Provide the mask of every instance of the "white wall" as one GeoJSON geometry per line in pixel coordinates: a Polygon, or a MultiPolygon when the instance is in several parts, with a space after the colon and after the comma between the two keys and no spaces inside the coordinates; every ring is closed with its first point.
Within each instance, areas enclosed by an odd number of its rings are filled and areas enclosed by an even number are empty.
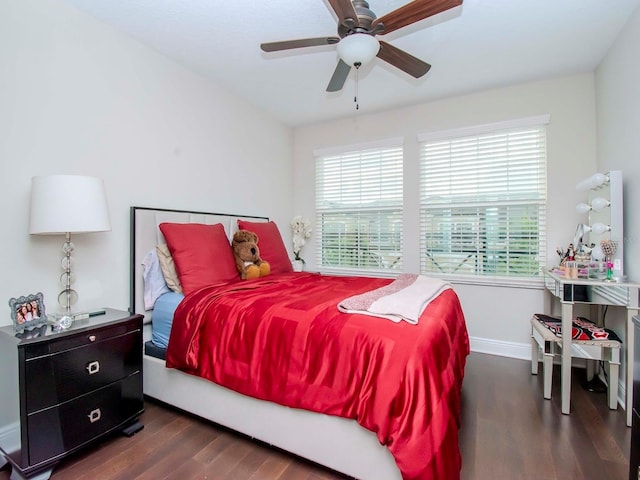
{"type": "MultiPolygon", "coordinates": [[[[57,308],[62,237],[28,236],[30,177],[59,173],[92,175],[104,178],[110,208],[112,231],[74,237],[76,285],[80,297],[79,308],[106,306],[127,309],[129,301],[129,207],[134,205],[191,209],[243,214],[268,215],[285,226],[291,218],[291,130],[209,82],[128,37],[57,0],[8,0],[0,2],[0,199],[2,233],[0,240],[1,273],[0,278],[0,301],[5,302],[12,296],[43,291],[48,311],[57,308]]],[[[0,324],[9,324],[9,309],[6,305],[0,324]]]]}
{"type": "MultiPolygon", "coordinates": [[[[418,146],[416,134],[495,122],[550,113],[551,119],[548,129],[548,261],[557,263],[556,245],[566,246],[572,239],[579,218],[574,206],[582,200],[574,188],[577,183],[596,170],[596,131],[594,81],[592,73],[574,76],[497,89],[377,114],[358,116],[351,119],[298,128],[294,133],[294,214],[301,214],[312,218],[314,210],[314,150],[331,146],[355,144],[378,139],[401,136],[405,137],[405,197],[418,198],[418,146]]],[[[471,285],[457,285],[471,336],[477,339],[491,339],[483,342],[494,351],[524,356],[529,355],[529,319],[531,314],[544,308],[544,297],[542,289],[520,289],[471,285]]],[[[417,272],[419,261],[418,202],[405,203],[405,270],[417,272]]],[[[304,256],[312,270],[315,243],[312,239],[305,248],[304,256]]]]}
{"type": "Polygon", "coordinates": [[[622,170],[624,185],[625,271],[633,281],[640,281],[640,216],[637,211],[640,206],[640,121],[640,35],[640,7],[630,18],[613,46],[596,72],[597,140],[598,166],[599,171],[622,170]]]}
{"type": "MultiPolygon", "coordinates": [[[[603,61],[596,71],[595,77],[597,116],[597,137],[598,171],[621,170],[623,178],[624,200],[624,237],[625,273],[631,281],[640,282],[640,216],[638,210],[640,206],[640,119],[640,64],[638,60],[640,53],[640,8],[637,8],[603,61]]],[[[607,317],[607,324],[623,337],[623,342],[627,342],[625,336],[626,312],[621,308],[616,308],[607,317]]]]}

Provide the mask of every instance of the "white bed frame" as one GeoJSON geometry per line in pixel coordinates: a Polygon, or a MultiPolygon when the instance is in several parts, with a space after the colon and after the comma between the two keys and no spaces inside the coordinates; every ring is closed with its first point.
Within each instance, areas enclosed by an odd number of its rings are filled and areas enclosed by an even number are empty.
{"type": "MultiPolygon", "coordinates": [[[[166,369],[164,361],[144,354],[143,361],[143,374],[144,394],[161,401],[345,474],[361,480],[401,480],[401,475],[390,452],[379,443],[374,433],[361,427],[356,421],[287,407],[245,396],[198,377],[173,369],[166,369]]],[[[141,261],[146,253],[164,240],[158,226],[162,222],[223,224],[230,238],[237,229],[237,218],[255,221],[269,219],[258,217],[137,207],[131,207],[131,299],[132,311],[145,314],[144,342],[151,338],[150,312],[144,310],[141,261]]]]}

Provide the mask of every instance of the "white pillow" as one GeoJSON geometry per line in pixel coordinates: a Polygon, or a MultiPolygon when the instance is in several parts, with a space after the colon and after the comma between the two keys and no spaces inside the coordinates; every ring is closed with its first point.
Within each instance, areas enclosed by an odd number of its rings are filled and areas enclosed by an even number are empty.
{"type": "Polygon", "coordinates": [[[179,278],[176,269],[175,264],[170,252],[167,244],[157,244],[156,250],[163,276],[167,286],[173,291],[180,294],[183,294],[183,292],[179,278]]]}
{"type": "Polygon", "coordinates": [[[151,310],[153,307],[157,298],[163,294],[171,291],[167,285],[163,274],[161,268],[157,252],[155,248],[147,253],[142,261],[143,271],[144,294],[143,297],[145,310],[151,310]]]}

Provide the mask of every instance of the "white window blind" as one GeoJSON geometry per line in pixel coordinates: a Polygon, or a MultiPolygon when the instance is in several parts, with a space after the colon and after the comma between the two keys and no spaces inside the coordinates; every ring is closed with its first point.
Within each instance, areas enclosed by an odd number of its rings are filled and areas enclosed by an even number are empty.
{"type": "Polygon", "coordinates": [[[335,151],[321,153],[316,156],[316,231],[319,242],[317,265],[324,271],[333,271],[337,273],[360,273],[364,270],[381,275],[402,271],[402,225],[403,179],[403,150],[400,144],[363,148],[339,153],[335,151]]]}
{"type": "Polygon", "coordinates": [[[473,134],[466,130],[462,136],[452,135],[421,137],[421,210],[421,271],[429,273],[491,277],[515,277],[539,279],[546,260],[546,128],[544,124],[530,125],[519,121],[519,126],[494,130],[483,128],[481,133],[473,134]]]}

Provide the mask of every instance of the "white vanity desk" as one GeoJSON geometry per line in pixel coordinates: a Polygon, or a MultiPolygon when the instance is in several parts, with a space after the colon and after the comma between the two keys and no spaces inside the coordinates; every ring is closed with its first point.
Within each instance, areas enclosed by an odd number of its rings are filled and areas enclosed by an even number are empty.
{"type": "Polygon", "coordinates": [[[562,413],[570,414],[571,376],[571,358],[578,356],[589,358],[572,352],[571,343],[572,319],[574,318],[573,307],[576,302],[595,306],[601,305],[622,306],[627,307],[627,317],[624,342],[625,354],[625,379],[626,399],[625,404],[627,421],[627,425],[631,427],[633,396],[633,363],[634,353],[633,316],[639,313],[639,297],[640,283],[619,283],[585,279],[570,279],[551,272],[545,272],[545,287],[550,294],[546,312],[551,314],[553,301],[560,301],[561,305],[562,329],[562,366],[561,371],[562,397],[562,413]],[[588,300],[574,300],[574,285],[585,286],[588,293],[588,300]],[[568,291],[565,296],[565,285],[568,291]]]}

